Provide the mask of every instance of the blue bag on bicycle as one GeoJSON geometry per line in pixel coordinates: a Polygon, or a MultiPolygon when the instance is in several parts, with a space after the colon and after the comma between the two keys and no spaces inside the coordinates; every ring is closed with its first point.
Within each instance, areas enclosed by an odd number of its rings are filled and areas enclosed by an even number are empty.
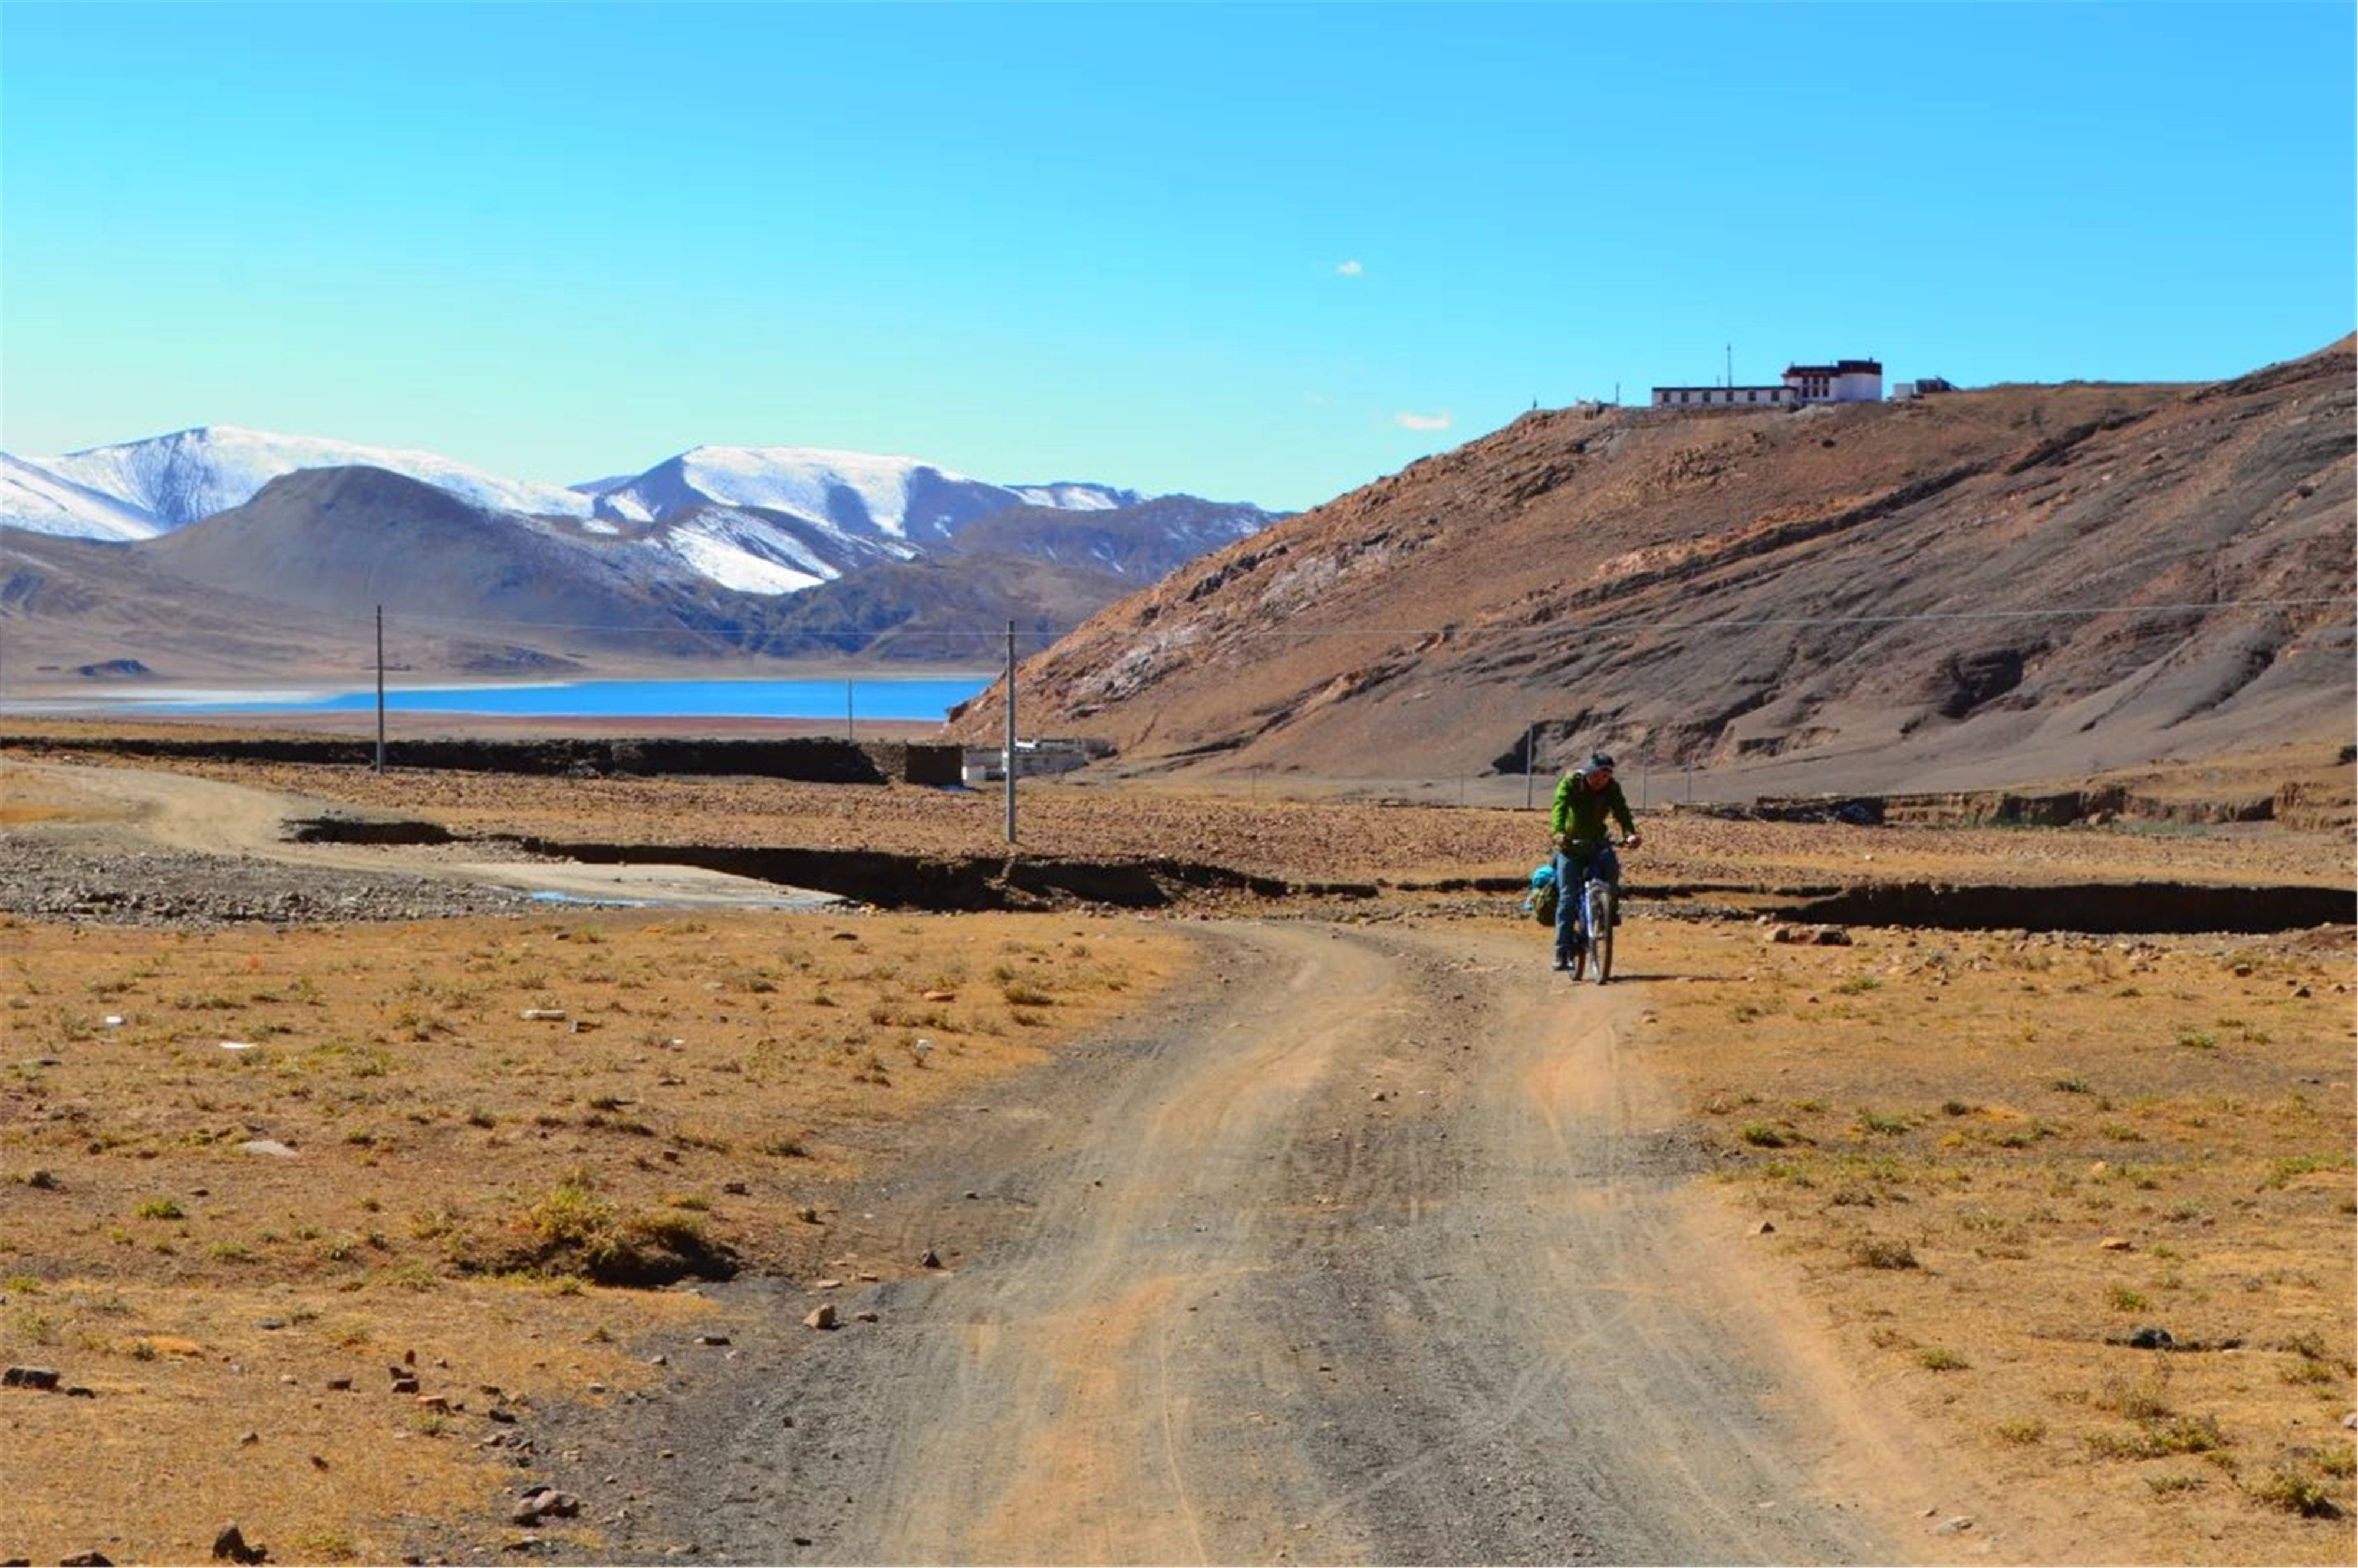
{"type": "Polygon", "coordinates": [[[1531,890],[1525,905],[1539,924],[1552,927],[1554,924],[1560,893],[1552,863],[1539,866],[1531,876],[1531,890]]]}

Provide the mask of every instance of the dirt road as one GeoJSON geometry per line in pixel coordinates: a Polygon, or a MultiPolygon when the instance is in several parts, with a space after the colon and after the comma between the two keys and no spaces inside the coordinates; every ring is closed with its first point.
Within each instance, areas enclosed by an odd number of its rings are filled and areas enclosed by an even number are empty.
{"type": "Polygon", "coordinates": [[[483,859],[481,846],[467,846],[465,855],[414,845],[384,846],[296,842],[288,838],[288,823],[300,818],[355,815],[350,807],[304,796],[159,770],[12,762],[7,775],[13,793],[50,793],[112,821],[118,839],[201,856],[229,858],[370,878],[395,876],[511,891],[544,898],[595,903],[704,908],[817,909],[842,902],[833,894],[791,888],[687,865],[596,865],[544,858],[483,859]]]}
{"type": "MultiPolygon", "coordinates": [[[[755,1321],[725,1361],[688,1359],[627,1407],[553,1411],[546,1452],[579,1454],[568,1476],[607,1530],[599,1561],[685,1552],[717,1561],[1147,1563],[1898,1562],[1929,1549],[1969,1557],[2004,1549],[1985,1526],[1968,1540],[1929,1540],[1917,1514],[1967,1507],[1902,1422],[1865,1399],[1753,1257],[1741,1223],[1697,1178],[1709,1166],[1644,1057],[1650,976],[1642,925],[1625,932],[1622,979],[1602,990],[1548,974],[1537,932],[1276,921],[1202,924],[1199,975],[1137,1028],[918,1129],[876,1180],[847,1195],[837,1333],[799,1326],[818,1294],[773,1281],[726,1288],[755,1321]],[[952,1268],[907,1272],[931,1249],[952,1268]]],[[[73,787],[114,798],[136,834],[187,850],[466,879],[484,872],[424,849],[287,845],[277,836],[289,799],[168,773],[71,769],[73,787]]]]}
{"type": "MultiPolygon", "coordinates": [[[[1147,1035],[1030,1081],[1031,1102],[979,1106],[894,1184],[867,1193],[866,1248],[906,1260],[936,1247],[957,1269],[837,1293],[846,1326],[824,1336],[797,1326],[813,1298],[787,1290],[762,1305],[780,1333],[724,1372],[684,1376],[635,1439],[683,1455],[626,1544],[743,1562],[1904,1562],[1902,1520],[1939,1499],[1922,1455],[1862,1401],[1755,1275],[1738,1224],[1693,1181],[1699,1164],[1628,1040],[1646,997],[1643,939],[1628,944],[1633,983],[1574,989],[1544,970],[1540,944],[1411,930],[1269,923],[1206,927],[1207,967],[1193,998],[1147,1035]]],[[[583,1468],[629,1460],[610,1447],[583,1468]]]]}

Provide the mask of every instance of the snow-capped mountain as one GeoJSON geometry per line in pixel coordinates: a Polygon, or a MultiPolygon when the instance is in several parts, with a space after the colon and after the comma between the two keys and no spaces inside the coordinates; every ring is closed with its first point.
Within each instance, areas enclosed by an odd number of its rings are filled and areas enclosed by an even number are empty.
{"type": "Polygon", "coordinates": [[[119,541],[151,537],[166,530],[152,515],[114,496],[68,480],[42,467],[0,452],[0,524],[36,533],[119,541]]]}
{"type": "Polygon", "coordinates": [[[1102,510],[1137,502],[1136,493],[1102,485],[1068,482],[1042,486],[1009,486],[986,481],[918,460],[814,449],[705,446],[691,449],[595,494],[599,516],[635,522],[665,520],[693,507],[709,504],[787,514],[854,535],[892,537],[922,546],[946,541],[966,524],[1013,506],[1031,504],[1078,510],[1102,510]]]}
{"type": "MultiPolygon", "coordinates": [[[[591,500],[562,486],[503,479],[429,452],[383,449],[338,440],[275,434],[216,425],[49,458],[29,459],[30,467],[114,501],[128,512],[152,523],[148,534],[167,532],[247,502],[271,480],[301,470],[365,466],[407,475],[489,509],[530,514],[588,516],[591,500]]],[[[38,524],[18,514],[14,495],[5,497],[0,522],[31,527],[38,524]]]]}
{"type": "Polygon", "coordinates": [[[157,537],[248,503],[272,481],[297,472],[351,469],[383,470],[431,486],[481,512],[539,519],[566,536],[602,546],[619,570],[653,579],[687,578],[741,593],[788,596],[872,566],[912,562],[945,550],[970,524],[997,518],[987,550],[1130,574],[1167,558],[1184,558],[1260,526],[1269,516],[1248,505],[1216,509],[1217,519],[1174,514],[1132,491],[1083,481],[1001,485],[919,460],[806,448],[698,447],[641,471],[565,487],[506,479],[431,453],[213,426],[33,460],[0,454],[0,526],[71,536],[128,541],[157,537]],[[1060,529],[1062,520],[1089,517],[1108,524],[1083,537],[1060,529]]]}

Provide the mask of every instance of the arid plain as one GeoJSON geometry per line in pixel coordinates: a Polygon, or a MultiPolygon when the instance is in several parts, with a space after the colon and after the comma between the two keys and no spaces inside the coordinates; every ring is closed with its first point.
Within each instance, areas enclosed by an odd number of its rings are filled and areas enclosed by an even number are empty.
{"type": "MultiPolygon", "coordinates": [[[[1616,985],[1563,987],[1513,892],[1541,836],[1532,813],[1131,784],[1027,786],[1022,856],[1219,865],[1251,881],[1184,888],[1151,910],[1056,898],[1029,910],[460,907],[450,864],[519,842],[854,848],[931,858],[1007,856],[996,797],[911,788],[186,763],[138,773],[252,791],[271,830],[249,845],[176,843],[163,813],[96,785],[92,759],[15,746],[0,762],[13,883],[91,894],[5,916],[0,1130],[0,1361],[59,1372],[59,1390],[7,1389],[0,1555],[201,1562],[227,1522],[278,1561],[875,1560],[890,1550],[1019,1560],[1435,1560],[1541,1561],[1671,1550],[1891,1561],[2349,1563],[2353,1496],[2353,932],[2345,924],[2256,934],[1800,926],[1779,912],[1803,891],[1894,882],[2066,889],[2155,883],[2348,887],[2347,829],[2147,821],[2096,828],[1877,827],[1648,812],[1616,985]],[[1530,1475],[1531,1510],[1468,1498],[1457,1537],[1371,1503],[1338,1432],[1382,1431],[1395,1485],[1448,1464],[1492,1396],[1420,1392],[1417,1367],[1458,1341],[1571,1379],[1626,1330],[1628,1509],[1693,1514],[1693,1536],[1616,1535],[1530,1475]],[[1014,1303],[1008,1270],[1064,1279],[1065,1253],[1099,1259],[1053,1312],[1059,1382],[1029,1425],[980,1434],[1074,1463],[1052,1473],[935,1445],[925,1457],[964,1489],[881,1520],[881,1500],[920,1498],[903,1446],[954,1384],[900,1388],[892,1357],[1014,1303]],[[1222,1511],[1184,1481],[1229,1476],[1213,1372],[1155,1395],[1152,1433],[1119,1393],[1160,1355],[1167,1377],[1220,1294],[1322,1259],[1379,1314],[1305,1364],[1229,1317],[1224,1351],[1334,1403],[1257,1411],[1265,1498],[1222,1511]],[[1532,1350],[1442,1293],[1454,1214],[1493,1216],[1451,1266],[1516,1281],[1603,1337],[1532,1350]],[[1633,1292],[1739,1348],[1758,1411],[1676,1374],[1682,1340],[1604,1312],[1633,1292]],[[1731,1440],[1755,1421],[1768,1493],[1737,1508],[1706,1461],[1645,1463],[1644,1441],[1688,1429],[1731,1440]],[[462,845],[285,843],[276,826],[325,810],[446,827],[462,845]],[[1105,1249],[1168,1232],[1313,1238],[1309,1254],[1176,1247],[1161,1263],[1105,1249]],[[201,894],[260,866],[307,918],[224,918],[201,894]],[[200,890],[155,917],[106,890],[124,867],[200,890]],[[1163,1071],[1210,1074],[1234,1053],[1233,1082],[1180,1081],[1128,1124],[1120,1111],[1163,1071]],[[812,1433],[879,1465],[840,1498],[812,1433]],[[1163,1536],[1139,1498],[1169,1483],[1194,1535],[1163,1536]],[[1296,1172],[1266,1189],[1211,1173],[1259,1161],[1296,1172]],[[1541,1266],[1589,1245],[1610,1280],[1541,1266]],[[1297,1096],[1304,1120],[1242,1132],[1297,1096]]],[[[1019,1315],[946,1365],[989,1369],[1025,1337],[1019,1315]]]]}

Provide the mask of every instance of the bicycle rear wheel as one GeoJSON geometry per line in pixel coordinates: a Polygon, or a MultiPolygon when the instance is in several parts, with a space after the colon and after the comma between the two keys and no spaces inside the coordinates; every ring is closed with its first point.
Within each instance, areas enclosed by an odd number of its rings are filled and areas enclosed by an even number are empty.
{"type": "Polygon", "coordinates": [[[1612,966],[1615,920],[1615,892],[1610,883],[1598,881],[1589,883],[1585,890],[1584,914],[1587,928],[1587,967],[1590,979],[1601,986],[1609,979],[1612,966]]]}

